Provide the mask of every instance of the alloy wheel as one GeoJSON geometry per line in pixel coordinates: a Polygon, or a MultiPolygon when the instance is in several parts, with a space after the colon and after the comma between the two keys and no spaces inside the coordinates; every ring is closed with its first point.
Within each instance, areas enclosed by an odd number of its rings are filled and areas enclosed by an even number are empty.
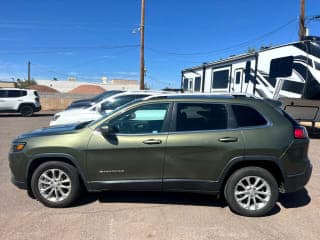
{"type": "Polygon", "coordinates": [[[70,178],[67,173],[60,169],[48,169],[40,175],[38,182],[38,189],[40,194],[47,200],[54,203],[63,201],[64,200],[70,195],[72,186],[70,178]]]}
{"type": "Polygon", "coordinates": [[[271,198],[271,188],[267,181],[261,177],[255,176],[246,176],[239,181],[236,185],[234,189],[234,196],[238,204],[243,208],[247,210],[255,211],[263,208],[267,205],[271,198]]]}

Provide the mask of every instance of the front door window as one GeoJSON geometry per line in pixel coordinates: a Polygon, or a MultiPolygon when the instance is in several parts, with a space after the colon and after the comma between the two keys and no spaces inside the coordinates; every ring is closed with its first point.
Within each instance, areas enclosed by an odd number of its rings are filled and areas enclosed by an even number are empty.
{"type": "Polygon", "coordinates": [[[151,104],[138,107],[125,113],[121,115],[115,119],[110,121],[109,125],[114,129],[116,133],[125,134],[155,134],[160,133],[164,131],[164,125],[165,119],[168,111],[169,103],[162,103],[160,104],[151,104]]]}

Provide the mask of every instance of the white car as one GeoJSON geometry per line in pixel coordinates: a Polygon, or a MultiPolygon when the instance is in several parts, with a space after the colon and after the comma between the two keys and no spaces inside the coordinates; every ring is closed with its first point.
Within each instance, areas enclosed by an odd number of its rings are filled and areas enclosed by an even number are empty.
{"type": "Polygon", "coordinates": [[[10,88],[0,88],[0,112],[3,113],[7,113],[16,112],[21,113],[22,116],[32,116],[33,113],[41,110],[41,106],[39,98],[37,91],[28,89],[10,88]]]}
{"type": "Polygon", "coordinates": [[[66,110],[55,114],[50,122],[50,126],[62,125],[78,123],[86,122],[95,120],[111,112],[117,108],[125,104],[138,99],[147,97],[153,95],[163,94],[166,92],[156,91],[127,91],[129,92],[124,92],[116,94],[101,101],[87,108],[75,109],[66,110]]]}

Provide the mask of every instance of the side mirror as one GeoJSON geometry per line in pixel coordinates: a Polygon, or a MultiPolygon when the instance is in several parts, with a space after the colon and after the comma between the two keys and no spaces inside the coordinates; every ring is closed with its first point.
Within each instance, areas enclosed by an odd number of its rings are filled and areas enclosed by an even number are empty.
{"type": "Polygon", "coordinates": [[[98,104],[95,109],[98,113],[99,112],[101,111],[101,106],[102,105],[98,104]]]}
{"type": "Polygon", "coordinates": [[[106,135],[110,135],[115,133],[115,130],[109,125],[103,125],[105,126],[101,126],[99,129],[102,134],[106,136],[106,135]]]}

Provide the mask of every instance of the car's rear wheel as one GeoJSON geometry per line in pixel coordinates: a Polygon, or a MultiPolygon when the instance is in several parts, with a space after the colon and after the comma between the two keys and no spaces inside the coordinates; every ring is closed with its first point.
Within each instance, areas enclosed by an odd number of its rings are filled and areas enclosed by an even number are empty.
{"type": "Polygon", "coordinates": [[[22,107],[21,105],[20,112],[23,117],[29,117],[33,115],[34,111],[33,106],[29,105],[23,105],[22,107]]]}
{"type": "Polygon", "coordinates": [[[31,181],[31,185],[32,191],[35,197],[46,206],[51,207],[57,208],[62,207],[66,207],[73,203],[77,198],[80,192],[80,183],[79,176],[77,172],[76,168],[67,163],[54,161],[55,162],[47,162],[41,165],[37,168],[33,174],[31,181]]]}
{"type": "Polygon", "coordinates": [[[230,208],[235,212],[241,215],[245,216],[254,217],[263,216],[270,212],[274,207],[278,198],[279,193],[278,189],[278,185],[274,177],[266,170],[262,168],[256,167],[246,167],[238,170],[230,176],[225,187],[224,194],[230,208]]]}

